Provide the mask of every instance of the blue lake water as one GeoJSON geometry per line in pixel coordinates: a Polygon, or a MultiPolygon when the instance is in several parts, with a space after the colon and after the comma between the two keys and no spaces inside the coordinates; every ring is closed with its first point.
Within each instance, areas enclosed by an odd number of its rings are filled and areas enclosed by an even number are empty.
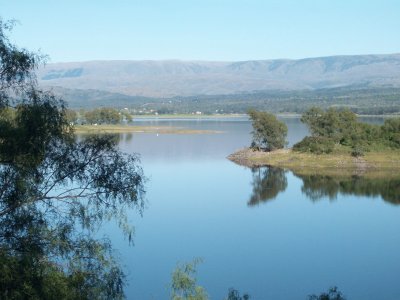
{"type": "MultiPolygon", "coordinates": [[[[250,294],[253,300],[306,299],[309,294],[322,292],[335,285],[351,300],[364,299],[400,299],[400,286],[397,281],[400,270],[400,207],[397,196],[389,193],[400,188],[398,182],[381,183],[376,188],[373,183],[364,183],[357,180],[349,182],[333,182],[326,179],[302,178],[288,171],[254,170],[239,166],[227,160],[226,156],[250,143],[251,124],[245,118],[220,120],[147,120],[137,121],[145,125],[160,125],[223,131],[219,134],[173,135],[141,134],[125,134],[121,136],[120,147],[127,152],[136,152],[140,154],[144,171],[149,180],[146,186],[147,205],[142,218],[135,212],[131,213],[135,229],[134,246],[129,246],[117,229],[110,225],[105,230],[112,240],[127,271],[129,284],[126,290],[128,299],[169,299],[171,274],[178,262],[186,262],[198,257],[204,261],[198,268],[198,283],[206,289],[211,299],[223,300],[230,286],[250,294]],[[278,183],[271,186],[271,177],[278,183]],[[363,187],[353,191],[352,186],[363,187]]],[[[284,118],[289,128],[289,146],[302,139],[308,130],[295,118],[284,118]]]]}

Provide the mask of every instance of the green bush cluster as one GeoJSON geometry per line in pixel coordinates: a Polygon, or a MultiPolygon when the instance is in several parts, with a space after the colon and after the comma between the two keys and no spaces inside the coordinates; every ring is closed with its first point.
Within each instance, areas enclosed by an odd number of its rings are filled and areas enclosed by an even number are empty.
{"type": "Polygon", "coordinates": [[[86,112],[84,116],[85,116],[86,121],[91,124],[116,124],[121,122],[122,118],[121,114],[115,109],[111,108],[98,108],[91,111],[86,112]]]}
{"type": "Polygon", "coordinates": [[[382,126],[358,122],[356,115],[348,109],[340,110],[332,108],[325,111],[316,107],[310,109],[302,115],[301,121],[308,126],[311,136],[307,136],[300,142],[294,145],[293,149],[297,151],[314,153],[316,154],[331,153],[334,149],[336,145],[346,146],[351,148],[351,155],[356,157],[361,156],[372,149],[394,148],[399,150],[400,146],[400,118],[394,118],[386,120],[382,126]]]}
{"type": "Polygon", "coordinates": [[[385,121],[384,125],[382,127],[382,134],[386,139],[389,145],[394,148],[400,148],[400,118],[392,118],[394,119],[389,119],[385,121]]]}
{"type": "Polygon", "coordinates": [[[365,152],[363,148],[359,147],[353,147],[351,153],[351,154],[353,157],[357,157],[364,156],[365,152]]]}
{"type": "Polygon", "coordinates": [[[326,154],[331,153],[334,149],[335,144],[332,139],[327,138],[325,137],[321,137],[307,136],[301,141],[293,146],[293,150],[299,151],[302,152],[308,152],[318,154],[326,154]]]}

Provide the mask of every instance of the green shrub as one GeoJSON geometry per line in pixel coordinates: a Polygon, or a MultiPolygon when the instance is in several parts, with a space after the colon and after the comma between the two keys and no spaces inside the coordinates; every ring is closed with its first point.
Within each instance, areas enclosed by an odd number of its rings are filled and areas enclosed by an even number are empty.
{"type": "Polygon", "coordinates": [[[351,154],[353,157],[357,157],[364,156],[364,154],[365,154],[363,149],[360,147],[353,147],[351,154]]]}
{"type": "Polygon", "coordinates": [[[400,118],[390,118],[392,119],[387,119],[381,127],[382,136],[387,145],[391,147],[396,149],[400,148],[400,118]]]}
{"type": "Polygon", "coordinates": [[[308,126],[311,136],[304,139],[293,147],[294,150],[319,154],[326,153],[330,153],[334,150],[344,149],[345,150],[351,147],[351,155],[355,157],[363,156],[366,151],[381,151],[389,148],[400,149],[400,118],[393,118],[386,120],[383,125],[369,124],[359,122],[356,115],[352,112],[348,110],[340,110],[332,108],[325,111],[323,109],[314,107],[305,112],[301,117],[301,121],[308,126]],[[335,145],[345,146],[336,148],[335,145]]]}
{"type": "Polygon", "coordinates": [[[369,152],[371,147],[366,141],[360,141],[356,143],[352,146],[351,156],[356,157],[364,156],[366,152],[369,152]]]}
{"type": "Polygon", "coordinates": [[[307,136],[301,141],[293,146],[293,150],[301,152],[308,152],[316,154],[324,154],[331,153],[334,149],[335,144],[333,140],[325,137],[311,137],[307,136]]]}

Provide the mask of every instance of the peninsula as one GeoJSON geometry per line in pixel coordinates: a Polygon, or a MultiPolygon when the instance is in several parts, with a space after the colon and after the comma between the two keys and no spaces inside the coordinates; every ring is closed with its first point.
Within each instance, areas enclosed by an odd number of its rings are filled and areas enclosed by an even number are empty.
{"type": "Polygon", "coordinates": [[[332,108],[326,111],[313,107],[302,115],[301,121],[308,126],[310,134],[294,145],[292,149],[284,148],[286,142],[287,126],[273,115],[265,112],[250,110],[249,115],[252,121],[253,131],[253,137],[251,147],[237,151],[228,157],[231,161],[249,167],[270,166],[284,168],[303,175],[317,174],[326,175],[366,175],[376,177],[398,175],[400,170],[400,118],[387,119],[383,125],[370,124],[359,122],[356,115],[349,110],[338,110],[332,108]]]}
{"type": "Polygon", "coordinates": [[[361,175],[373,178],[398,176],[400,169],[400,152],[395,150],[391,150],[368,152],[361,157],[355,157],[343,151],[326,154],[318,154],[298,152],[291,149],[281,149],[268,152],[254,150],[250,148],[244,148],[226,157],[230,160],[236,163],[250,168],[268,166],[279,167],[284,169],[288,169],[300,175],[310,175],[317,174],[331,176],[342,176],[361,175]]]}

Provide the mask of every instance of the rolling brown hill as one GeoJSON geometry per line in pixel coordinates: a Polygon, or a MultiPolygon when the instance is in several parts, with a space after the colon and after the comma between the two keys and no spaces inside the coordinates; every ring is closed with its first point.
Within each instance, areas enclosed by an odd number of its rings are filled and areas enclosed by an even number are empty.
{"type": "Polygon", "coordinates": [[[227,94],[267,90],[314,90],[319,89],[351,86],[380,87],[400,87],[400,54],[379,55],[336,56],[293,60],[284,59],[278,60],[263,60],[232,62],[184,61],[173,60],[157,61],[97,61],[62,63],[49,64],[38,71],[39,84],[45,87],[60,87],[69,89],[98,90],[132,96],[162,97],[227,94]]]}

